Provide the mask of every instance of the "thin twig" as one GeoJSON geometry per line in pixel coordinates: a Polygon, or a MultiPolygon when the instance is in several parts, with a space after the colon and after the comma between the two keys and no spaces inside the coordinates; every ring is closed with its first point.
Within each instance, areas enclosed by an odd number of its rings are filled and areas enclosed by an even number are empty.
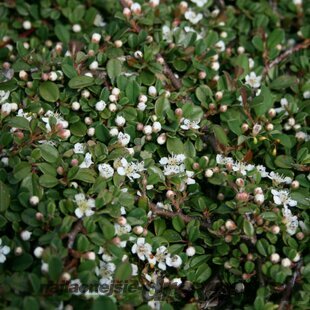
{"type": "Polygon", "coordinates": [[[310,39],[307,39],[303,42],[299,44],[298,44],[290,49],[289,49],[280,55],[265,67],[263,74],[264,75],[266,75],[270,69],[277,65],[283,61],[287,58],[294,53],[300,51],[298,50],[307,49],[310,45],[310,39]]]}
{"type": "Polygon", "coordinates": [[[177,216],[178,216],[186,223],[188,223],[194,220],[199,220],[200,222],[200,226],[204,228],[210,228],[211,226],[211,224],[205,220],[202,220],[201,218],[189,216],[190,215],[186,215],[181,212],[175,212],[169,211],[161,208],[155,207],[157,206],[152,203],[149,204],[151,210],[153,213],[153,214],[168,218],[173,218],[177,216]]]}
{"type": "Polygon", "coordinates": [[[287,307],[289,303],[289,300],[291,296],[296,280],[300,273],[300,269],[302,265],[302,260],[301,260],[297,263],[295,271],[291,279],[287,285],[286,289],[281,300],[278,310],[285,310],[287,307]]]}
{"type": "Polygon", "coordinates": [[[80,232],[84,229],[82,220],[79,220],[75,225],[72,231],[67,235],[68,239],[68,249],[72,249],[76,238],[79,232],[80,232]]]}

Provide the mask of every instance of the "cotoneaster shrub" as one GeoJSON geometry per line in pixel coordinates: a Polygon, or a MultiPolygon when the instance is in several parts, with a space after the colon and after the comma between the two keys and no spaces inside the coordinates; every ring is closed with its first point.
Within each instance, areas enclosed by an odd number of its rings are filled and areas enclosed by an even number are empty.
{"type": "Polygon", "coordinates": [[[308,309],[310,304],[309,201],[309,109],[310,105],[309,58],[310,32],[309,21],[310,3],[293,0],[268,1],[156,0],[134,3],[130,0],[114,1],[41,0],[37,1],[6,1],[0,4],[0,113],[0,280],[1,308],[8,309],[174,309],[308,309]]]}

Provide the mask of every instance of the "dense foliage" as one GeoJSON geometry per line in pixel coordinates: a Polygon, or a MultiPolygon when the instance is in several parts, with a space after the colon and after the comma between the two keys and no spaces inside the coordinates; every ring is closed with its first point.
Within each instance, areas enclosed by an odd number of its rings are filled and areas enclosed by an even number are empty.
{"type": "Polygon", "coordinates": [[[309,139],[310,81],[309,62],[310,28],[309,24],[310,2],[294,0],[247,1],[199,0],[184,1],[162,0],[139,1],[123,0],[96,1],[62,0],[17,1],[0,2],[0,159],[0,305],[6,309],[134,309],[256,309],[308,309],[310,302],[309,202],[310,168],[309,139]]]}

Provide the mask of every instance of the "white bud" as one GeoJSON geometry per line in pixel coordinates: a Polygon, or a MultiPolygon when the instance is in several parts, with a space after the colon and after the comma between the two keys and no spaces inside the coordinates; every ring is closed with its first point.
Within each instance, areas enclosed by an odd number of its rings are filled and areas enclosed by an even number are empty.
{"type": "Polygon", "coordinates": [[[220,36],[223,38],[227,38],[228,34],[227,36],[227,32],[223,31],[224,32],[221,32],[220,36]]]}
{"type": "Polygon", "coordinates": [[[67,272],[66,272],[62,274],[61,277],[62,281],[67,282],[71,280],[71,275],[67,272]]]}
{"type": "Polygon", "coordinates": [[[143,53],[140,51],[135,51],[134,53],[134,57],[137,59],[142,59],[143,57],[143,53]]]}
{"type": "Polygon", "coordinates": [[[293,260],[293,262],[298,262],[299,261],[301,257],[299,253],[297,253],[293,260]]]}
{"type": "Polygon", "coordinates": [[[268,131],[272,131],[274,128],[274,127],[272,123],[268,123],[266,126],[266,130],[268,131]]]}
{"type": "Polygon", "coordinates": [[[219,91],[215,93],[215,96],[216,100],[221,100],[223,97],[223,92],[221,91],[219,91]]]}
{"type": "Polygon", "coordinates": [[[157,91],[155,87],[154,86],[150,86],[148,89],[148,94],[153,97],[155,97],[157,95],[157,91]]]}
{"type": "Polygon", "coordinates": [[[80,109],[80,103],[76,101],[74,102],[73,102],[71,106],[72,110],[77,111],[80,109]]]}
{"type": "Polygon", "coordinates": [[[287,123],[285,123],[284,126],[284,130],[287,131],[291,130],[292,127],[287,123]]]}
{"type": "Polygon", "coordinates": [[[95,260],[96,258],[96,254],[93,252],[88,252],[84,255],[85,259],[91,260],[95,260]]]}
{"type": "Polygon", "coordinates": [[[157,132],[161,131],[162,126],[161,126],[160,122],[157,121],[153,123],[152,128],[152,129],[154,133],[159,133],[157,132]]]}
{"type": "Polygon", "coordinates": [[[211,65],[211,69],[215,71],[218,71],[220,67],[220,66],[219,62],[215,61],[217,62],[212,62],[211,65]]]}
{"type": "Polygon", "coordinates": [[[34,253],[34,256],[38,258],[41,258],[43,254],[44,250],[42,247],[36,247],[33,253],[34,253]]]}
{"type": "Polygon", "coordinates": [[[90,117],[85,117],[84,121],[86,125],[91,125],[93,122],[92,118],[90,117]]]}
{"type": "Polygon", "coordinates": [[[167,137],[165,133],[162,133],[162,134],[158,136],[157,141],[158,144],[161,145],[162,145],[166,143],[167,137]]]}
{"type": "Polygon", "coordinates": [[[11,111],[14,112],[18,110],[18,106],[17,103],[12,103],[10,104],[11,106],[11,111]]]}
{"type": "Polygon", "coordinates": [[[109,132],[112,137],[117,136],[119,132],[117,128],[116,127],[112,127],[114,128],[111,128],[109,132]]]}
{"type": "Polygon", "coordinates": [[[126,148],[129,153],[129,154],[133,156],[135,152],[134,149],[135,148],[126,148]]]}
{"type": "Polygon", "coordinates": [[[291,183],[291,188],[296,189],[298,189],[300,185],[299,181],[295,180],[291,183]]]}
{"type": "Polygon", "coordinates": [[[288,123],[290,126],[294,126],[295,124],[295,119],[291,117],[291,118],[288,119],[288,123]]]}
{"type": "Polygon", "coordinates": [[[2,159],[1,157],[1,162],[2,162],[4,166],[8,166],[9,161],[8,157],[3,157],[2,159]]]}
{"type": "Polygon", "coordinates": [[[193,246],[189,246],[186,250],[186,255],[190,257],[195,255],[196,251],[194,247],[193,246]]]}
{"type": "Polygon", "coordinates": [[[137,15],[139,15],[141,12],[141,5],[138,3],[134,3],[130,6],[130,10],[133,11],[131,12],[137,15]]]}
{"type": "Polygon", "coordinates": [[[292,263],[290,259],[289,258],[286,258],[282,259],[281,263],[283,267],[290,267],[292,263]]]}
{"type": "Polygon", "coordinates": [[[94,61],[89,65],[89,69],[91,70],[95,70],[98,69],[99,65],[100,64],[96,61],[94,61]]]}
{"type": "Polygon", "coordinates": [[[87,72],[83,75],[90,77],[93,77],[93,74],[91,72],[87,72]]]}
{"type": "Polygon", "coordinates": [[[231,220],[227,220],[225,224],[226,229],[230,231],[235,230],[237,227],[235,223],[233,223],[235,222],[231,220]]]}
{"type": "Polygon", "coordinates": [[[110,95],[109,96],[109,101],[112,102],[117,102],[117,96],[112,94],[110,95]]]}
{"type": "Polygon", "coordinates": [[[220,12],[220,10],[218,9],[216,9],[211,12],[211,16],[214,18],[218,16],[220,12]]]}
{"type": "Polygon", "coordinates": [[[207,169],[205,172],[205,177],[209,178],[213,176],[213,171],[211,169],[207,169]]]}
{"type": "Polygon", "coordinates": [[[257,194],[254,196],[254,200],[256,204],[261,205],[264,203],[264,195],[262,194],[257,194]]]}
{"type": "Polygon", "coordinates": [[[37,196],[31,196],[29,200],[29,201],[32,206],[36,206],[39,202],[39,197],[37,196]]]}
{"type": "Polygon", "coordinates": [[[115,88],[112,89],[112,95],[117,96],[121,95],[120,94],[120,89],[115,87],[115,88]]]}
{"type": "Polygon", "coordinates": [[[111,113],[112,112],[116,112],[117,111],[117,107],[116,104],[112,103],[108,105],[110,106],[108,107],[111,113]]]}
{"type": "Polygon", "coordinates": [[[143,130],[144,134],[149,135],[152,133],[152,126],[148,125],[144,126],[143,130]]]}
{"type": "Polygon", "coordinates": [[[49,269],[49,265],[46,263],[42,262],[41,269],[42,272],[44,273],[48,273],[49,269]]]}
{"type": "Polygon", "coordinates": [[[78,24],[74,24],[72,27],[73,32],[77,33],[81,31],[81,26],[78,24]]]}
{"type": "Polygon", "coordinates": [[[17,247],[16,247],[14,252],[16,256],[18,256],[22,254],[23,252],[23,248],[19,246],[17,247]]]}
{"type": "Polygon", "coordinates": [[[92,39],[91,39],[93,43],[99,43],[101,39],[101,35],[99,33],[95,33],[92,35],[92,39]]]}
{"type": "Polygon", "coordinates": [[[237,50],[238,54],[243,54],[245,52],[245,48],[242,46],[240,46],[240,48],[239,46],[237,50]]]}
{"type": "Polygon", "coordinates": [[[308,90],[304,92],[303,95],[304,99],[310,99],[310,90],[308,90]]]}
{"type": "Polygon", "coordinates": [[[53,71],[49,73],[49,80],[52,81],[56,81],[58,77],[56,72],[53,71]]]}
{"type": "Polygon", "coordinates": [[[146,103],[147,101],[147,96],[143,95],[140,95],[139,97],[139,101],[142,102],[146,103]]]}
{"type": "Polygon", "coordinates": [[[87,99],[88,98],[90,97],[90,92],[87,90],[83,90],[81,94],[82,97],[87,99]]]}
{"type": "Polygon", "coordinates": [[[32,25],[30,21],[26,20],[27,21],[24,21],[22,25],[25,30],[30,30],[32,27],[32,25]]]}
{"type": "Polygon", "coordinates": [[[144,111],[146,109],[147,105],[143,102],[139,102],[137,106],[137,109],[140,111],[144,111]]]}
{"type": "MultiPolygon", "coordinates": [[[[121,48],[123,44],[121,40],[116,40],[114,43],[115,47],[117,48],[121,48]]],[[[128,8],[123,9],[126,10],[126,9],[130,12],[128,8]]]]}
{"type": "Polygon", "coordinates": [[[105,109],[106,105],[106,103],[102,100],[101,100],[97,102],[95,106],[96,110],[101,112],[102,111],[105,109]]]}
{"type": "Polygon", "coordinates": [[[273,225],[271,228],[271,232],[274,234],[279,234],[280,232],[280,227],[277,225],[273,225]]]}
{"type": "Polygon", "coordinates": [[[116,125],[122,127],[125,125],[126,121],[124,117],[119,115],[118,115],[115,120],[116,125]]]}
{"type": "Polygon", "coordinates": [[[22,70],[19,72],[19,78],[23,80],[27,80],[28,76],[28,73],[26,71],[22,70]]]}
{"type": "Polygon", "coordinates": [[[273,253],[270,257],[270,261],[273,263],[278,263],[280,260],[280,255],[277,253],[273,253]]]}
{"type": "Polygon", "coordinates": [[[92,137],[93,135],[94,137],[95,132],[95,128],[91,127],[89,128],[88,128],[87,132],[88,136],[92,137]]]}
{"type": "Polygon", "coordinates": [[[127,223],[127,219],[124,217],[122,216],[117,219],[117,223],[122,226],[126,225],[127,223]]]}
{"type": "Polygon", "coordinates": [[[242,283],[240,282],[235,285],[235,290],[237,293],[241,293],[244,292],[245,288],[245,285],[242,283]]]}
{"type": "Polygon", "coordinates": [[[26,241],[30,240],[32,232],[25,230],[21,232],[20,236],[23,241],[26,241]]]}
{"type": "Polygon", "coordinates": [[[136,226],[133,228],[133,232],[138,235],[139,235],[143,233],[144,229],[142,226],[136,226]]]}

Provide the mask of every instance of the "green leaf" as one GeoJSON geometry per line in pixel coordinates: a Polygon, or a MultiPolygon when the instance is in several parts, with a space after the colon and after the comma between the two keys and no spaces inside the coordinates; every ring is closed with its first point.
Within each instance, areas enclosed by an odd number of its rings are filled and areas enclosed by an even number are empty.
{"type": "Polygon", "coordinates": [[[157,117],[162,118],[166,116],[167,111],[171,109],[170,106],[169,100],[166,97],[162,96],[158,98],[155,103],[155,113],[157,117]]]}
{"type": "Polygon", "coordinates": [[[58,256],[52,256],[48,261],[49,268],[48,269],[48,273],[52,281],[56,282],[59,278],[62,272],[63,266],[63,264],[61,258],[58,256]]]}
{"type": "Polygon", "coordinates": [[[17,116],[10,119],[7,124],[12,127],[13,127],[26,130],[30,130],[29,122],[26,118],[18,116],[17,116]]]}
{"type": "Polygon", "coordinates": [[[35,310],[39,310],[40,308],[40,306],[38,300],[34,297],[30,296],[26,296],[23,301],[23,309],[28,310],[28,309],[35,310]]]}
{"type": "Polygon", "coordinates": [[[27,175],[31,173],[31,165],[27,162],[22,162],[13,167],[13,171],[14,177],[19,181],[20,181],[26,177],[27,175]]]}
{"type": "Polygon", "coordinates": [[[206,103],[208,99],[212,97],[212,90],[208,87],[210,86],[204,85],[202,85],[197,88],[196,87],[195,94],[196,96],[201,103],[206,103]]]}
{"type": "Polygon", "coordinates": [[[59,180],[55,177],[51,175],[47,175],[43,174],[45,175],[40,176],[39,180],[39,184],[44,187],[48,188],[52,188],[59,184],[59,180]]]}
{"type": "Polygon", "coordinates": [[[30,267],[33,261],[33,259],[32,255],[28,254],[29,253],[25,253],[20,256],[13,258],[11,262],[12,269],[15,271],[23,271],[29,267],[30,267]]]}
{"type": "Polygon", "coordinates": [[[82,181],[88,183],[95,183],[96,179],[95,178],[96,173],[95,172],[85,168],[80,168],[76,174],[73,179],[82,181]]]}
{"type": "Polygon", "coordinates": [[[169,137],[167,140],[167,149],[170,154],[183,154],[184,152],[184,148],[183,144],[181,140],[177,138],[173,138],[169,137]]]}
{"type": "Polygon", "coordinates": [[[45,161],[46,161],[49,163],[55,163],[59,157],[59,153],[57,149],[54,146],[46,144],[44,144],[37,147],[41,150],[41,155],[45,161]]]}
{"type": "Polygon", "coordinates": [[[228,139],[224,130],[220,125],[213,125],[212,128],[215,136],[218,141],[222,144],[226,146],[229,144],[228,141],[228,139]]]}
{"type": "Polygon", "coordinates": [[[67,28],[63,25],[61,24],[57,24],[54,29],[54,31],[56,35],[60,41],[66,44],[68,44],[70,40],[70,33],[67,28]]]}
{"type": "Polygon", "coordinates": [[[60,95],[58,86],[54,83],[50,81],[46,81],[40,84],[39,90],[40,96],[45,100],[49,102],[56,102],[59,98],[60,95]]]}
{"type": "Polygon", "coordinates": [[[73,65],[67,63],[63,63],[65,64],[62,64],[62,70],[65,75],[69,78],[71,79],[77,76],[78,75],[77,72],[73,66],[73,65]]]}
{"type": "Polygon", "coordinates": [[[283,29],[276,29],[270,34],[269,35],[267,41],[267,47],[270,49],[274,48],[279,44],[280,44],[284,41],[285,37],[285,33],[283,29]]]}
{"type": "Polygon", "coordinates": [[[70,125],[70,130],[73,135],[79,137],[84,137],[86,134],[87,130],[87,126],[83,122],[79,121],[79,122],[74,123],[70,125]]]}
{"type": "Polygon", "coordinates": [[[85,76],[76,76],[71,79],[68,84],[70,88],[75,89],[79,89],[83,88],[88,87],[94,84],[94,80],[95,81],[93,77],[85,76]]]}
{"type": "Polygon", "coordinates": [[[115,272],[115,276],[116,280],[123,281],[124,281],[128,280],[131,276],[132,272],[132,268],[130,263],[128,262],[124,262],[126,263],[121,263],[117,268],[115,272]]]}
{"type": "Polygon", "coordinates": [[[174,230],[170,229],[166,230],[165,231],[165,232],[160,236],[164,238],[169,242],[178,242],[182,240],[181,236],[174,230]]]}
{"type": "Polygon", "coordinates": [[[200,283],[202,283],[209,279],[212,273],[212,271],[208,264],[205,263],[201,265],[197,268],[195,275],[195,282],[200,283]]]}
{"type": "Polygon", "coordinates": [[[173,217],[172,222],[173,227],[177,232],[181,232],[185,227],[185,224],[183,220],[180,216],[177,215],[176,217],[173,217]]]}
{"type": "Polygon", "coordinates": [[[107,64],[107,71],[108,75],[112,82],[113,83],[117,77],[121,74],[122,70],[122,63],[120,60],[116,59],[110,59],[107,64]]]}
{"type": "Polygon", "coordinates": [[[252,42],[252,43],[257,50],[261,52],[264,50],[264,45],[262,40],[261,37],[256,35],[256,36],[253,37],[252,42]]]}
{"type": "Polygon", "coordinates": [[[243,229],[246,235],[251,237],[253,236],[255,231],[254,228],[253,224],[250,222],[246,220],[244,220],[243,225],[243,229]]]}
{"type": "Polygon", "coordinates": [[[132,104],[136,103],[138,96],[139,98],[140,92],[140,88],[139,84],[135,81],[134,80],[130,80],[127,85],[126,88],[125,92],[128,99],[129,99],[129,103],[132,104]]]}
{"type": "Polygon", "coordinates": [[[114,303],[110,297],[104,296],[100,296],[100,297],[94,300],[91,310],[103,310],[101,309],[110,310],[117,310],[118,308],[115,303],[114,303]]]}
{"type": "Polygon", "coordinates": [[[104,237],[106,240],[110,240],[114,237],[115,233],[115,229],[113,224],[112,224],[105,218],[100,218],[98,221],[98,223],[103,233],[104,237]]]}
{"type": "Polygon", "coordinates": [[[0,182],[0,212],[4,212],[10,205],[11,196],[10,195],[9,189],[1,180],[0,182]]]}
{"type": "Polygon", "coordinates": [[[294,159],[290,156],[284,155],[279,155],[275,160],[275,165],[282,168],[290,168],[292,167],[294,163],[294,159]]]}
{"type": "Polygon", "coordinates": [[[292,85],[293,85],[298,82],[297,81],[295,76],[283,75],[279,77],[272,81],[270,85],[269,85],[271,89],[278,90],[284,89],[291,86],[292,85]]]}

